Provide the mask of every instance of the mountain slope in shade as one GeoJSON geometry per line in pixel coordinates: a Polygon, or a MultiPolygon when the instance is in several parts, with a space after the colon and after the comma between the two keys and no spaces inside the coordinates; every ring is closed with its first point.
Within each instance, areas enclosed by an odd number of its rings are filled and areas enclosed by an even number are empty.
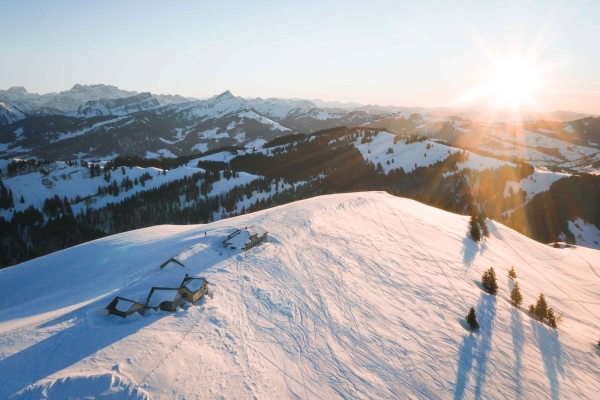
{"type": "Polygon", "coordinates": [[[480,245],[466,237],[468,219],[383,193],[357,193],[321,197],[207,225],[191,226],[158,226],[111,237],[72,248],[0,271],[4,289],[0,293],[0,397],[30,398],[100,397],[109,398],[193,398],[198,397],[269,398],[311,397],[416,398],[594,398],[600,389],[600,358],[595,344],[600,328],[598,317],[600,272],[595,264],[600,252],[583,248],[555,249],[535,242],[489,220],[491,238],[480,245]],[[212,296],[172,313],[159,311],[124,319],[108,315],[103,308],[117,295],[144,301],[151,286],[179,285],[185,274],[207,277],[212,296]],[[251,227],[269,230],[270,241],[247,252],[222,248],[221,242],[235,228],[251,227]],[[561,318],[557,331],[531,318],[525,309],[542,292],[561,318]],[[521,310],[510,306],[507,272],[514,265],[525,301],[521,310]],[[500,291],[496,297],[484,293],[478,283],[484,269],[495,267],[500,291]],[[481,329],[474,333],[467,330],[464,316],[472,305],[476,308],[481,329]],[[175,255],[185,268],[172,263],[161,271],[158,266],[175,255]]]}
{"type": "Polygon", "coordinates": [[[7,125],[22,119],[26,117],[26,115],[18,109],[13,106],[7,102],[1,102],[2,98],[0,95],[0,125],[7,125]]]}
{"type": "MultiPolygon", "coordinates": [[[[138,92],[122,90],[115,86],[102,84],[92,85],[85,85],[75,84],[71,89],[57,93],[49,93],[42,95],[35,93],[30,93],[23,87],[12,87],[6,90],[0,90],[0,100],[11,104],[12,106],[29,115],[35,115],[71,113],[76,113],[80,107],[85,107],[87,102],[107,101],[127,98],[138,95],[138,92]]],[[[162,106],[173,104],[188,102],[192,100],[179,95],[153,95],[157,102],[162,106]]],[[[78,116],[87,117],[96,115],[77,114],[78,116]]]]}
{"type": "Polygon", "coordinates": [[[161,105],[158,100],[150,93],[142,93],[130,97],[118,99],[103,99],[95,101],[89,101],[84,105],[80,106],[74,115],[78,117],[86,117],[114,115],[124,116],[136,112],[160,107],[161,105]]]}

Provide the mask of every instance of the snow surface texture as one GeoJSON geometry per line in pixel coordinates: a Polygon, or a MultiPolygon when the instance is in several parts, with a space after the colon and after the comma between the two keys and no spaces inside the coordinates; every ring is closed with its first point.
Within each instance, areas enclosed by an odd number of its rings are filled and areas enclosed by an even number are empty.
{"type": "Polygon", "coordinates": [[[117,235],[71,248],[0,271],[0,398],[57,398],[80,397],[127,398],[434,398],[596,398],[600,390],[600,350],[595,346],[600,330],[599,251],[586,248],[555,249],[529,239],[497,223],[488,221],[491,237],[480,245],[467,238],[468,218],[379,192],[324,196],[205,225],[185,226],[158,226],[117,235]],[[213,295],[174,313],[158,311],[122,319],[108,315],[104,308],[116,295],[142,301],[152,286],[178,285],[185,274],[207,277],[213,295]],[[245,252],[224,253],[221,242],[232,230],[251,225],[269,231],[270,241],[245,252]],[[561,318],[557,331],[531,318],[525,309],[542,292],[561,318]],[[482,272],[492,266],[497,270],[499,295],[486,295],[478,285],[482,272]],[[508,300],[512,283],[506,275],[514,265],[524,299],[524,307],[515,309],[508,300]],[[481,329],[474,334],[465,327],[464,316],[472,305],[476,308],[481,329]],[[177,254],[187,257],[184,268],[172,263],[160,271],[159,264],[177,254]]]}

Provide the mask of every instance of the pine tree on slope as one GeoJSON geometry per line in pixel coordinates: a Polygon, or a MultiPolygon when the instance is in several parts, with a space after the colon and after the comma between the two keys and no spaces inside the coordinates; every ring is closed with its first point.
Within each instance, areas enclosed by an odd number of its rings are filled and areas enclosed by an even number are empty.
{"type": "Polygon", "coordinates": [[[478,213],[478,222],[481,227],[481,233],[484,238],[489,238],[489,232],[486,220],[486,217],[484,213],[480,213],[479,215],[478,213]]]}
{"type": "Polygon", "coordinates": [[[515,282],[514,288],[511,292],[511,303],[512,301],[513,306],[517,306],[517,307],[521,305],[523,300],[520,290],[518,282],[515,282]]]}
{"type": "Polygon", "coordinates": [[[514,266],[511,266],[511,268],[508,273],[509,278],[513,280],[517,278],[517,275],[514,269],[514,266]]]}
{"type": "Polygon", "coordinates": [[[481,235],[477,218],[475,214],[473,214],[469,223],[470,231],[471,238],[478,243],[481,239],[481,235]]]}
{"type": "Polygon", "coordinates": [[[547,309],[548,311],[547,303],[543,294],[540,294],[535,307],[534,314],[539,317],[541,321],[542,320],[547,316],[547,309]]]}
{"type": "Polygon", "coordinates": [[[492,266],[489,270],[484,271],[483,275],[482,276],[482,284],[484,288],[488,293],[492,294],[496,294],[498,290],[498,287],[495,272],[492,266]]]}
{"type": "Polygon", "coordinates": [[[479,325],[476,317],[476,313],[475,310],[472,306],[471,308],[468,315],[466,316],[466,320],[472,330],[474,330],[479,329],[479,325]]]}
{"type": "Polygon", "coordinates": [[[533,304],[529,306],[529,313],[531,317],[532,315],[532,318],[535,313],[535,306],[533,304]]]}
{"type": "Polygon", "coordinates": [[[556,321],[556,317],[552,308],[548,308],[547,313],[547,317],[549,324],[552,328],[556,328],[557,326],[556,321]]]}

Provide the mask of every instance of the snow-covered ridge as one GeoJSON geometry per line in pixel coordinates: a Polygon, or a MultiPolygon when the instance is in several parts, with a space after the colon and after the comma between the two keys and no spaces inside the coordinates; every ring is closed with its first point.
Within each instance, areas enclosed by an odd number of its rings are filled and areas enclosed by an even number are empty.
{"type": "Polygon", "coordinates": [[[228,397],[237,398],[360,398],[594,398],[600,389],[600,360],[595,346],[600,330],[598,315],[600,272],[592,261],[600,257],[599,251],[582,248],[555,249],[533,241],[493,221],[488,221],[491,237],[480,245],[466,237],[468,218],[379,192],[324,196],[206,225],[153,227],[98,240],[0,271],[3,289],[0,293],[0,397],[30,398],[98,397],[105,392],[116,398],[228,397]],[[208,278],[212,297],[173,313],[153,312],[125,319],[107,315],[104,307],[117,295],[136,300],[145,299],[151,287],[179,285],[185,273],[208,278]],[[556,331],[530,317],[524,308],[513,308],[508,299],[513,284],[506,276],[514,265],[526,307],[541,293],[562,318],[556,331]],[[234,250],[222,251],[222,240],[235,229],[252,226],[269,231],[269,242],[244,253],[234,250]],[[494,265],[500,292],[495,296],[484,293],[478,285],[482,271],[494,265]],[[464,316],[472,305],[477,311],[480,330],[474,334],[465,328],[464,316]],[[160,271],[159,264],[179,253],[186,254],[185,267],[171,265],[160,271]]]}
{"type": "Polygon", "coordinates": [[[150,93],[140,93],[142,94],[120,99],[103,99],[95,101],[89,101],[84,105],[80,106],[74,116],[84,117],[114,115],[123,116],[135,112],[157,108],[161,106],[160,102],[150,93]]]}

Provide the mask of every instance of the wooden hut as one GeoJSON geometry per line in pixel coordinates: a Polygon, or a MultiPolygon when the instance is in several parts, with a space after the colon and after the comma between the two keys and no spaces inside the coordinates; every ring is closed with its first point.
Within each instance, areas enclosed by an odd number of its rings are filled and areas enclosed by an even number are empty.
{"type": "Polygon", "coordinates": [[[208,293],[208,282],[205,278],[199,277],[196,278],[192,277],[188,277],[186,273],[186,276],[182,282],[180,286],[179,291],[184,300],[191,302],[192,304],[196,302],[201,298],[208,293]]]}
{"type": "Polygon", "coordinates": [[[105,309],[111,314],[119,316],[124,318],[136,312],[144,316],[144,305],[136,301],[117,296],[109,304],[105,309]]]}
{"type": "Polygon", "coordinates": [[[248,240],[242,248],[245,252],[250,249],[261,243],[267,243],[267,236],[268,232],[267,231],[251,229],[247,229],[248,235],[248,240]]]}
{"type": "Polygon", "coordinates": [[[183,300],[178,288],[171,288],[153,287],[150,292],[147,299],[145,304],[145,308],[151,308],[155,310],[161,309],[161,310],[173,312],[179,307],[181,306],[183,300]]]}
{"type": "Polygon", "coordinates": [[[234,250],[239,248],[246,251],[252,248],[261,243],[267,242],[267,236],[268,232],[263,230],[257,229],[252,228],[254,227],[247,227],[243,229],[244,230],[239,229],[227,236],[227,238],[222,242],[224,247],[229,247],[234,250]]]}

